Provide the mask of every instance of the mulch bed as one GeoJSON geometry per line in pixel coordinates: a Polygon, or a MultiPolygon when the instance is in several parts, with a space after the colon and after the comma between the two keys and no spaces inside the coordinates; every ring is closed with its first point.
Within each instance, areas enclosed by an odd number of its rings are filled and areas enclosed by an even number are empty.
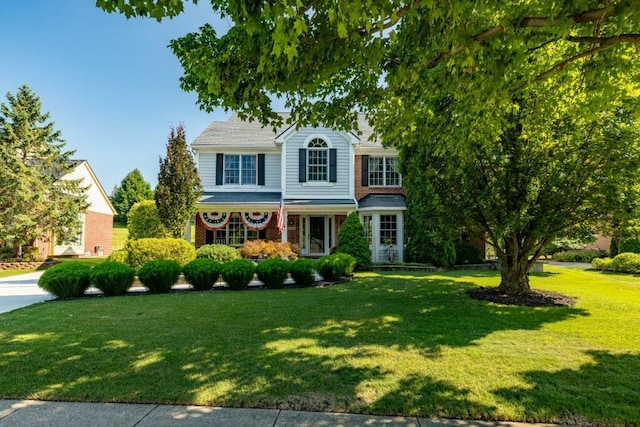
{"type": "Polygon", "coordinates": [[[512,305],[536,307],[555,306],[574,306],[576,302],[575,298],[561,294],[556,292],[540,290],[532,290],[527,293],[516,295],[508,295],[503,293],[496,287],[485,288],[485,286],[468,290],[467,293],[474,299],[489,301],[506,305],[512,305]]]}

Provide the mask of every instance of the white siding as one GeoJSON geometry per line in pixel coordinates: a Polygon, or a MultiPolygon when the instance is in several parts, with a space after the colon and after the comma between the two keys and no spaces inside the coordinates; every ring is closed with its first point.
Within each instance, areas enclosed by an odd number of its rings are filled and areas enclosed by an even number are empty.
{"type": "Polygon", "coordinates": [[[286,197],[321,198],[348,198],[352,197],[350,189],[354,176],[352,168],[352,151],[351,142],[338,132],[325,128],[302,128],[291,136],[286,142],[286,197]],[[337,182],[324,184],[310,183],[300,183],[298,179],[299,175],[298,166],[298,157],[299,149],[304,147],[305,140],[312,135],[321,135],[331,143],[331,147],[337,149],[337,182]]]}
{"type": "Polygon", "coordinates": [[[61,179],[68,179],[70,180],[81,179],[81,186],[87,188],[88,186],[86,193],[89,206],[87,211],[112,215],[113,212],[106,196],[101,189],[98,184],[94,179],[88,167],[86,162],[82,162],[70,173],[62,177],[61,179]]]}
{"type": "MultiPolygon", "coordinates": [[[[281,155],[273,153],[265,154],[265,185],[261,186],[253,185],[249,186],[245,185],[228,185],[216,186],[216,156],[218,153],[207,152],[198,154],[199,161],[198,170],[200,176],[204,191],[280,191],[281,180],[280,176],[281,162],[281,155]]],[[[225,150],[222,154],[247,154],[247,151],[235,152],[231,150],[225,150]]],[[[248,154],[262,154],[258,152],[248,154]]]]}
{"type": "Polygon", "coordinates": [[[274,191],[280,191],[281,185],[281,154],[265,154],[265,188],[274,191]]]}
{"type": "Polygon", "coordinates": [[[198,171],[204,191],[213,191],[215,186],[215,167],[216,153],[199,153],[199,160],[198,171]]]}

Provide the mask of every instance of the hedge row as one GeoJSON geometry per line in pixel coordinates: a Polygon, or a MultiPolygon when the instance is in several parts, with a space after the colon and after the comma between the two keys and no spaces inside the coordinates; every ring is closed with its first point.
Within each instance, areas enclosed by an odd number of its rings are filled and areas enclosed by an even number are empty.
{"type": "Polygon", "coordinates": [[[608,253],[606,251],[598,249],[594,249],[592,250],[571,250],[560,252],[555,253],[553,256],[554,260],[562,262],[580,262],[591,263],[595,259],[607,257],[608,253]]]}
{"type": "MultiPolygon", "coordinates": [[[[221,276],[227,282],[229,289],[245,289],[255,272],[268,288],[281,288],[289,273],[299,286],[308,286],[314,284],[316,269],[327,280],[333,281],[352,274],[356,263],[355,258],[347,254],[337,253],[317,260],[303,259],[292,261],[275,258],[264,260],[257,265],[245,259],[235,259],[223,264],[209,258],[198,258],[188,262],[183,268],[176,260],[166,259],[149,260],[138,270],[138,279],[153,293],[169,292],[182,272],[187,281],[197,290],[205,290],[212,289],[217,279],[221,276]]],[[[63,263],[46,270],[39,280],[38,285],[57,297],[63,299],[83,296],[91,282],[107,296],[124,295],[133,283],[136,269],[118,261],[108,261],[93,268],[81,263],[63,263]]]]}
{"type": "Polygon", "coordinates": [[[607,257],[607,258],[594,259],[592,262],[592,267],[597,270],[631,273],[640,273],[640,254],[634,253],[627,252],[619,254],[612,259],[607,257]]]}

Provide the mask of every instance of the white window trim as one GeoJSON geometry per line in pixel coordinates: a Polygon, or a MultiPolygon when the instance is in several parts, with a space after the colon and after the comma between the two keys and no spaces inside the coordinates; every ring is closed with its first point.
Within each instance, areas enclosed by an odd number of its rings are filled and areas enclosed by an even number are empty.
{"type": "Polygon", "coordinates": [[[245,153],[224,153],[223,174],[223,186],[234,188],[240,188],[258,187],[258,158],[257,154],[245,153]],[[255,158],[255,163],[256,167],[255,170],[256,174],[255,178],[255,184],[243,184],[242,181],[243,170],[242,163],[242,156],[250,156],[255,158]],[[226,183],[226,175],[228,162],[227,161],[227,156],[239,156],[239,183],[226,183]]]}
{"type": "Polygon", "coordinates": [[[387,159],[394,159],[397,165],[398,158],[395,156],[369,156],[369,167],[367,173],[369,174],[368,178],[369,182],[369,187],[376,188],[402,188],[402,174],[398,171],[399,179],[399,184],[395,185],[387,185],[387,159]],[[382,172],[382,176],[383,184],[381,185],[377,184],[371,185],[371,159],[383,159],[382,165],[383,167],[382,172]]]}

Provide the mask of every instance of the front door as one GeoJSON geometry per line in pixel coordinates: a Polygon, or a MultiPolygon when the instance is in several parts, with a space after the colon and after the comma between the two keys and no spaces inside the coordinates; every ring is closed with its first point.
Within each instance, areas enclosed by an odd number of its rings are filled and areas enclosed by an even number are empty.
{"type": "Polygon", "coordinates": [[[326,242],[325,217],[309,217],[309,253],[312,255],[321,255],[326,253],[325,250],[326,242]]]}

